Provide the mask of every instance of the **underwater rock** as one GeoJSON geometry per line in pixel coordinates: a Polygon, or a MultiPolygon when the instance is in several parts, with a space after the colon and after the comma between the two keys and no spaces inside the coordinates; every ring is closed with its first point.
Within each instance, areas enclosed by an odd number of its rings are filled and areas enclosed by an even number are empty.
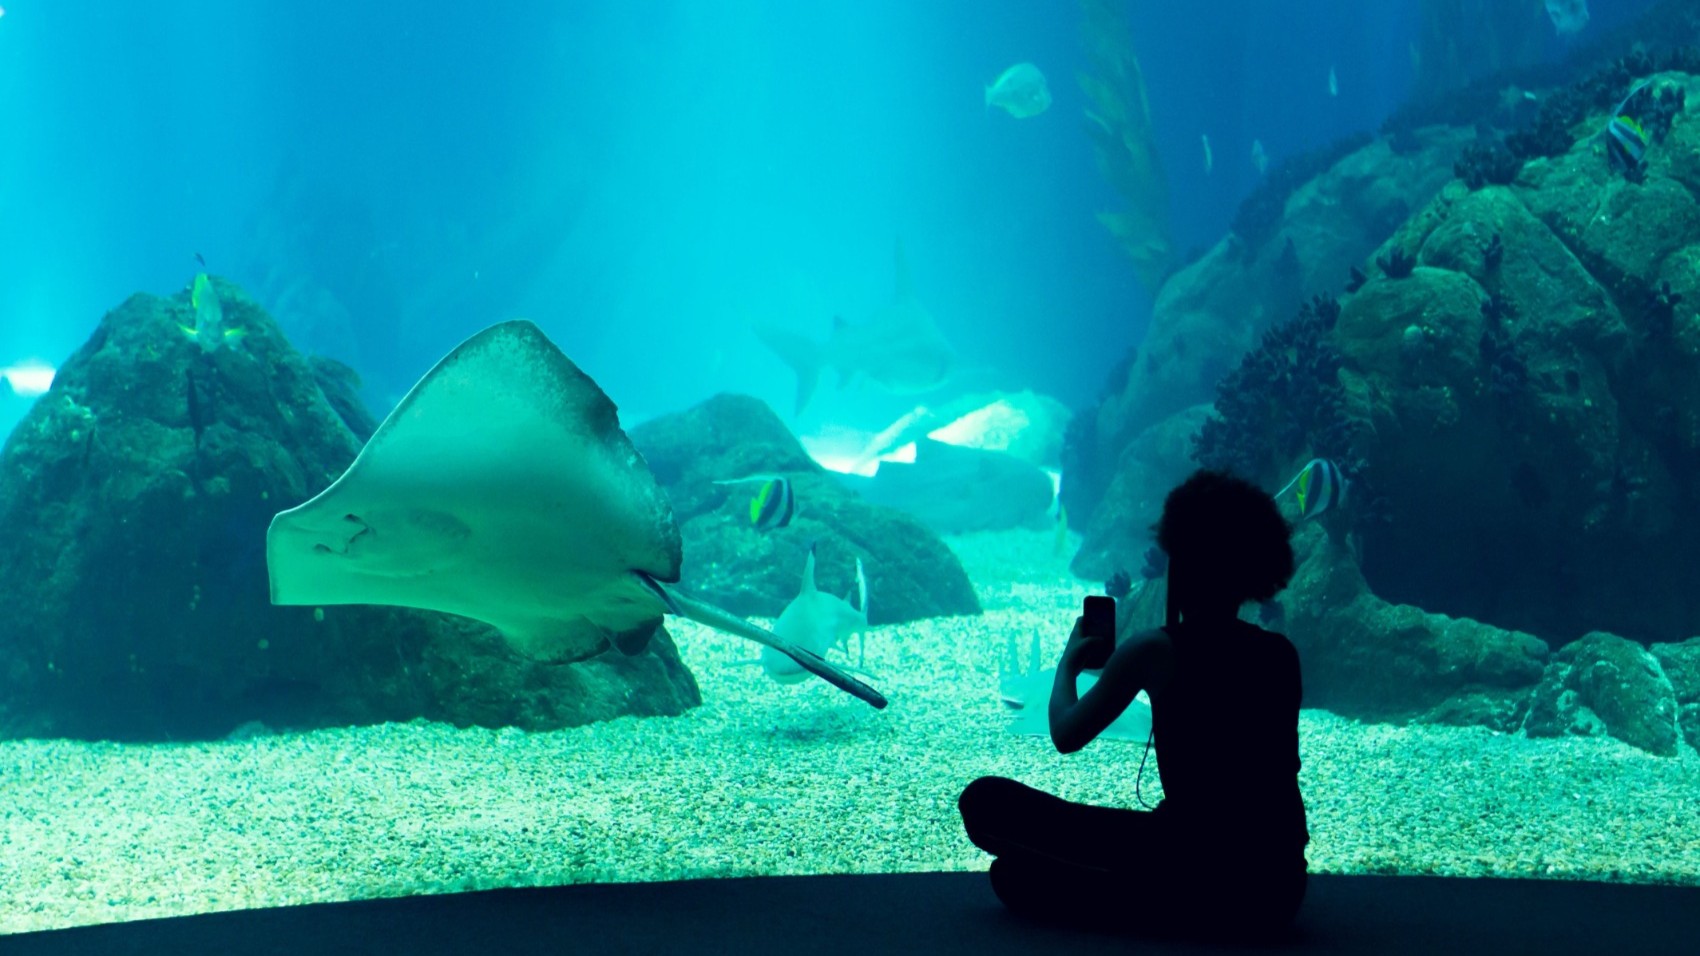
{"type": "MultiPolygon", "coordinates": [[[[1293,541],[1298,567],[1289,587],[1272,602],[1279,610],[1279,623],[1263,623],[1259,606],[1247,605],[1240,616],[1286,634],[1299,651],[1304,682],[1304,704],[1358,719],[1480,725],[1504,732],[1515,731],[1522,721],[1532,689],[1542,677],[1549,656],[1546,644],[1532,635],[1384,601],[1371,593],[1347,548],[1319,524],[1307,523],[1296,530],[1293,541]]],[[[1117,628],[1158,627],[1164,620],[1163,586],[1156,581],[1137,587],[1117,628]]]]}
{"type": "Polygon", "coordinates": [[[104,318],[91,338],[61,368],[52,389],[13,432],[0,459],[0,590],[9,612],[0,619],[0,733],[128,739],[217,738],[251,721],[288,729],[414,719],[546,729],[628,714],[678,714],[701,701],[694,680],[663,633],[639,656],[606,655],[580,664],[551,666],[515,658],[493,629],[429,612],[377,607],[273,607],[269,601],[264,535],[272,516],[326,488],[354,458],[361,443],[328,398],[308,361],[291,347],[272,320],[232,284],[214,279],[227,325],[247,330],[238,344],[204,351],[178,330],[192,321],[187,297],[134,296],[104,318]]]}
{"type": "Polygon", "coordinates": [[[359,397],[362,382],[354,370],[342,362],[321,355],[309,355],[307,360],[313,372],[315,381],[339,417],[361,442],[369,440],[379,424],[378,420],[368,411],[359,397]]]}
{"type": "Polygon", "coordinates": [[[1655,643],[1648,650],[1659,663],[1671,685],[1673,694],[1679,708],[1678,723],[1683,736],[1690,746],[1700,750],[1700,636],[1678,643],[1655,643]]]}
{"type": "Polygon", "coordinates": [[[1530,737],[1606,734],[1638,748],[1662,756],[1676,756],[1681,738],[1677,723],[1679,709],[1673,687],[1656,657],[1638,644],[1612,634],[1595,631],[1557,651],[1532,698],[1524,728],[1530,737]]]}
{"type": "MultiPolygon", "coordinates": [[[[1255,347],[1265,329],[1292,316],[1308,296],[1337,289],[1348,264],[1365,260],[1405,220],[1413,206],[1427,201],[1450,179],[1453,157],[1470,136],[1464,131],[1436,130],[1420,133],[1420,148],[1409,155],[1396,154],[1382,139],[1354,151],[1287,196],[1279,226],[1266,242],[1249,246],[1231,235],[1196,262],[1174,273],[1160,290],[1139,358],[1107,385],[1112,394],[1101,404],[1093,428],[1098,461],[1117,462],[1122,449],[1140,432],[1191,406],[1212,401],[1218,381],[1255,347]],[[1282,280],[1275,273],[1290,238],[1301,266],[1299,276],[1282,280]]],[[[1071,504],[1077,520],[1086,514],[1071,504]]]]}
{"type": "Polygon", "coordinates": [[[957,446],[924,438],[917,442],[914,462],[880,461],[873,476],[839,475],[840,481],[869,502],[906,513],[941,535],[1016,528],[1045,529],[1055,520],[1048,515],[1054,498],[1052,481],[1043,470],[1020,458],[1002,452],[957,446]]]}
{"type": "Polygon", "coordinates": [[[814,462],[774,412],[753,396],[721,394],[683,412],[661,416],[631,430],[630,437],[671,499],[685,545],[681,585],[731,613],[775,618],[797,594],[799,577],[811,544],[816,545],[818,585],[823,592],[842,595],[853,585],[855,559],[862,559],[868,583],[870,624],[879,625],[932,617],[980,613],[979,601],[956,555],[932,532],[909,515],[865,501],[814,462]],[[752,524],[748,507],[754,484],[714,484],[758,475],[783,475],[790,480],[796,499],[796,517],[787,525],[764,532],[752,524]]]}
{"type": "MultiPolygon", "coordinates": [[[[1603,154],[1584,137],[1560,157],[1532,160],[1514,186],[1469,191],[1460,182],[1449,186],[1390,241],[1417,252],[1420,267],[1403,283],[1372,282],[1346,302],[1336,332],[1351,413],[1370,422],[1362,455],[1376,464],[1377,488],[1396,520],[1377,530],[1366,551],[1365,572],[1378,595],[1538,634],[1558,645],[1598,629],[1646,643],[1700,630],[1700,596],[1687,580],[1700,555],[1700,512],[1691,505],[1700,477],[1700,340],[1689,295],[1700,290],[1700,207],[1650,159],[1647,180],[1639,186],[1612,179],[1603,154]],[[1420,328],[1426,348],[1415,354],[1405,344],[1410,327],[1420,328]]],[[[1690,113],[1675,117],[1669,143],[1694,124],[1690,113]]]]}
{"type": "Polygon", "coordinates": [[[1091,580],[1106,579],[1118,571],[1137,572],[1168,493],[1197,468],[1191,457],[1193,438],[1208,417],[1212,406],[1204,403],[1185,410],[1143,431],[1123,448],[1104,498],[1086,523],[1082,543],[1069,568],[1074,575],[1091,580]]]}

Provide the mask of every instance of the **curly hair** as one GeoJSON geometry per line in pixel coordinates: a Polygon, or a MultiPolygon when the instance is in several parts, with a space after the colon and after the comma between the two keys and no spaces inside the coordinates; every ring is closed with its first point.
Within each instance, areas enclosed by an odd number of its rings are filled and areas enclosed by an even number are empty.
{"type": "Polygon", "coordinates": [[[1296,566],[1290,539],[1293,528],[1281,514],[1272,496],[1249,482],[1225,472],[1201,468],[1168,493],[1159,522],[1153,527],[1158,545],[1176,563],[1208,569],[1200,585],[1207,593],[1233,602],[1235,607],[1249,601],[1266,602],[1288,585],[1296,566]]]}

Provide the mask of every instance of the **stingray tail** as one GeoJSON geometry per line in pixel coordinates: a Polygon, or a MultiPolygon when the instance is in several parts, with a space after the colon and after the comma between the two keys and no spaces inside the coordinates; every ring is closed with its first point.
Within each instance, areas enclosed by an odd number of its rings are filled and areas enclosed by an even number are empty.
{"type": "Polygon", "coordinates": [[[825,363],[823,347],[810,339],[791,331],[758,324],[754,330],[758,339],[794,370],[797,379],[795,413],[801,413],[816,389],[825,363]]]}
{"type": "Polygon", "coordinates": [[[665,594],[671,610],[678,615],[715,629],[749,639],[787,655],[801,667],[837,687],[877,708],[884,708],[888,702],[879,692],[823,658],[741,618],[721,609],[689,597],[674,589],[657,582],[655,586],[665,594]]]}

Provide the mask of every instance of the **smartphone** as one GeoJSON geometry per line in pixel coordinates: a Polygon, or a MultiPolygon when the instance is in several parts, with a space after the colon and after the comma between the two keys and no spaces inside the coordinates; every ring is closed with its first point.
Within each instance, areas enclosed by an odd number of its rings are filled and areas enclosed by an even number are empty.
{"type": "Polygon", "coordinates": [[[1082,634],[1091,639],[1090,651],[1083,660],[1085,669],[1099,669],[1104,666],[1115,647],[1116,621],[1116,603],[1114,598],[1100,595],[1089,595],[1084,599],[1082,614],[1082,634]]]}

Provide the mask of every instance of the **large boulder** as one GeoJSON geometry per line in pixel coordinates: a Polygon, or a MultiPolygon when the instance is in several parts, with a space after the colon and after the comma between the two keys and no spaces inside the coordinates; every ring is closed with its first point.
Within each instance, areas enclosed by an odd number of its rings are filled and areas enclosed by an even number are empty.
{"type": "Polygon", "coordinates": [[[1269,236],[1256,245],[1232,234],[1199,259],[1169,278],[1159,292],[1149,328],[1136,356],[1115,370],[1096,409],[1081,413],[1071,426],[1061,492],[1074,524],[1084,532],[1083,546],[1072,568],[1077,575],[1096,579],[1138,560],[1150,521],[1153,489],[1171,487],[1189,472],[1190,442],[1222,379],[1257,345],[1266,330],[1291,318],[1309,296],[1339,290],[1354,263],[1362,262],[1451,177],[1453,157],[1469,137],[1459,131],[1434,127],[1413,136],[1411,147],[1397,151],[1383,138],[1351,151],[1318,175],[1298,186],[1269,212],[1275,219],[1257,232],[1269,236]]]}
{"type": "Polygon", "coordinates": [[[0,617],[0,733],[144,739],[217,736],[249,721],[287,728],[427,718],[457,723],[552,728],[627,714],[678,714],[701,701],[695,684],[664,632],[639,656],[606,655],[580,664],[552,666],[516,658],[490,628],[438,614],[382,607],[272,607],[263,546],[271,515],[300,503],[329,485],[353,459],[361,443],[349,426],[370,425],[333,368],[314,368],[286,342],[273,322],[235,287],[215,279],[227,324],[247,330],[240,342],[205,352],[178,329],[195,323],[187,297],[133,296],[105,318],[6,443],[0,462],[0,587],[8,612],[0,617]],[[320,382],[337,394],[334,408],[320,382]]]}
{"type": "Polygon", "coordinates": [[[1674,698],[1679,708],[1678,723],[1683,736],[1690,746],[1700,749],[1700,636],[1678,643],[1655,643],[1648,649],[1657,661],[1670,683],[1674,698]]]}
{"type": "MultiPolygon", "coordinates": [[[[1402,250],[1418,263],[1409,276],[1379,275],[1343,303],[1335,334],[1352,416],[1365,424],[1360,451],[1373,465],[1392,522],[1376,530],[1364,570],[1378,595],[1541,634],[1558,645],[1599,629],[1646,643],[1700,630],[1700,599],[1688,570],[1700,563],[1700,321],[1700,206],[1673,176],[1680,151],[1697,146],[1697,90],[1663,142],[1653,147],[1644,181],[1632,182],[1612,170],[1595,135],[1607,117],[1590,117],[1568,153],[1529,162],[1512,184],[1472,190],[1454,182],[1391,240],[1383,258],[1402,250]]],[[[1655,82],[1694,88],[1693,78],[1664,76],[1655,82]]]]}
{"type": "Polygon", "coordinates": [[[1631,745],[1662,756],[1675,756],[1682,738],[1677,719],[1679,710],[1673,687],[1657,658],[1642,646],[1615,635],[1595,631],[1558,650],[1534,694],[1524,727],[1530,737],[1608,734],[1631,745]]]}
{"type": "Polygon", "coordinates": [[[738,615],[776,617],[796,595],[807,553],[815,545],[819,588],[842,595],[853,586],[855,560],[862,559],[868,583],[870,623],[877,625],[932,617],[981,613],[977,597],[958,559],[942,541],[912,516],[865,501],[814,462],[779,418],[760,399],[724,393],[683,412],[656,418],[632,430],[631,438],[672,500],[684,541],[683,587],[738,615]],[[749,502],[758,485],[717,483],[759,476],[782,476],[790,481],[796,501],[796,517],[786,526],[764,531],[751,524],[749,502]]]}
{"type": "Polygon", "coordinates": [[[1142,350],[1098,410],[1093,434],[1100,456],[1112,462],[1133,436],[1183,410],[1212,400],[1217,382],[1252,348],[1265,328],[1289,318],[1307,296],[1337,290],[1346,279],[1348,266],[1365,258],[1451,178],[1453,157],[1468,136],[1459,131],[1436,127],[1417,134],[1418,147],[1397,153],[1386,140],[1376,140],[1354,151],[1289,195],[1269,240],[1254,249],[1231,235],[1196,262],[1170,277],[1160,290],[1142,350]]]}

